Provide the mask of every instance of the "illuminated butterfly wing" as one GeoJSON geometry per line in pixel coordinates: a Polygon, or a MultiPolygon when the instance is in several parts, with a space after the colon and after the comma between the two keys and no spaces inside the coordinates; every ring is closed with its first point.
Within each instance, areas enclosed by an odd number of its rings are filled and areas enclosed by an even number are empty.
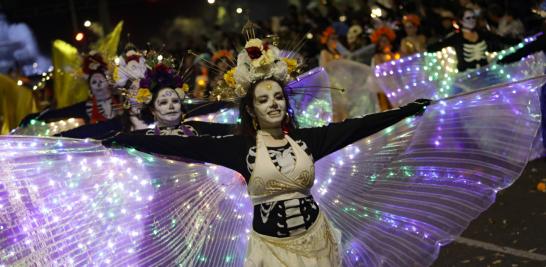
{"type": "Polygon", "coordinates": [[[221,167],[198,164],[190,164],[158,158],[132,150],[106,149],[97,142],[69,139],[10,136],[1,136],[0,141],[0,228],[0,265],[89,265],[141,266],[179,264],[183,266],[204,266],[243,265],[247,240],[245,236],[250,226],[252,207],[245,190],[244,180],[234,172],[221,167]]]}
{"type": "Polygon", "coordinates": [[[343,110],[347,117],[357,117],[367,114],[379,112],[378,101],[376,91],[371,90],[371,86],[367,81],[372,72],[369,66],[354,61],[346,60],[334,60],[327,64],[325,68],[329,76],[332,86],[336,88],[341,88],[345,91],[332,91],[332,98],[334,110],[337,107],[343,110]]]}
{"type": "Polygon", "coordinates": [[[69,118],[69,119],[46,123],[41,121],[35,120],[23,127],[19,127],[13,130],[10,134],[13,135],[42,136],[44,137],[51,136],[66,131],[73,129],[85,124],[84,119],[74,118],[69,118]]]}
{"type": "Polygon", "coordinates": [[[299,76],[293,81],[288,84],[285,89],[289,97],[290,105],[300,127],[304,128],[313,127],[324,125],[332,121],[332,102],[330,93],[331,87],[328,75],[322,67],[317,67],[299,76]]]}
{"type": "MultiPolygon", "coordinates": [[[[381,64],[375,67],[373,78],[374,82],[387,96],[394,105],[401,106],[420,98],[435,99],[441,99],[461,93],[496,84],[522,80],[539,74],[543,74],[546,61],[543,54],[538,54],[528,57],[521,61],[510,65],[499,65],[493,64],[489,66],[460,73],[456,70],[457,60],[455,51],[449,47],[439,52],[418,54],[381,64]]],[[[489,55],[492,61],[514,51],[537,38],[529,37],[516,46],[489,55]]]]}
{"type": "Polygon", "coordinates": [[[436,258],[441,246],[450,242],[466,228],[469,223],[494,202],[496,192],[509,186],[519,177],[527,162],[532,144],[540,123],[537,89],[544,83],[544,79],[517,84],[504,88],[471,94],[436,103],[428,107],[423,117],[409,118],[370,137],[362,140],[317,162],[316,167],[317,180],[313,192],[319,204],[342,234],[342,245],[344,266],[429,266],[436,258]]]}

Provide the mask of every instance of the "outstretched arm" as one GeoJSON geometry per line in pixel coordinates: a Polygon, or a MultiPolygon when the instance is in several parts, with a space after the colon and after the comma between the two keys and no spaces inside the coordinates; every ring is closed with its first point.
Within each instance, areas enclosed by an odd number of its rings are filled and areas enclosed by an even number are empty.
{"type": "Polygon", "coordinates": [[[506,64],[514,62],[519,60],[519,59],[528,55],[542,51],[546,52],[546,34],[542,34],[542,35],[532,42],[527,44],[523,47],[517,50],[513,53],[506,56],[500,60],[499,59],[499,63],[504,64],[506,64]]]}
{"type": "Polygon", "coordinates": [[[311,151],[315,160],[317,160],[346,146],[386,128],[409,116],[415,115],[424,110],[426,105],[430,104],[430,100],[419,100],[403,107],[379,113],[370,114],[360,118],[348,119],[342,122],[336,123],[332,123],[324,127],[304,129],[299,130],[301,137],[305,140],[311,151]]]}
{"type": "Polygon", "coordinates": [[[430,52],[436,52],[441,50],[446,47],[450,47],[449,46],[453,47],[456,45],[458,34],[453,32],[449,34],[444,38],[435,43],[431,44],[427,47],[427,51],[430,52]]]}
{"type": "Polygon", "coordinates": [[[190,137],[145,135],[132,133],[123,133],[103,141],[104,146],[110,146],[114,144],[131,147],[143,152],[163,155],[180,157],[195,161],[212,163],[230,168],[240,172],[241,165],[240,162],[244,157],[244,138],[240,136],[214,137],[210,136],[194,136],[190,137]]]}

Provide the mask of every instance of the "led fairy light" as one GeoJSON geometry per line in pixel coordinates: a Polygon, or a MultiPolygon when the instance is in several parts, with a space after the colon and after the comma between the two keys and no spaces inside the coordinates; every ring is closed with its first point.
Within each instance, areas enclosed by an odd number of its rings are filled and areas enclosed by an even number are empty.
{"type": "MultiPolygon", "coordinates": [[[[455,52],[450,46],[439,52],[419,54],[419,58],[416,56],[405,58],[376,66],[374,73],[375,79],[394,105],[402,105],[410,102],[417,98],[441,99],[474,88],[479,88],[493,84],[524,79],[538,74],[543,71],[544,59],[539,55],[529,57],[519,63],[506,66],[498,66],[494,64],[489,67],[459,73],[456,67],[457,63],[455,52]],[[422,57],[423,61],[416,60],[422,57]],[[420,86],[411,86],[418,83],[420,86]]],[[[536,37],[528,37],[520,44],[490,55],[499,58],[520,48],[536,37]]]]}

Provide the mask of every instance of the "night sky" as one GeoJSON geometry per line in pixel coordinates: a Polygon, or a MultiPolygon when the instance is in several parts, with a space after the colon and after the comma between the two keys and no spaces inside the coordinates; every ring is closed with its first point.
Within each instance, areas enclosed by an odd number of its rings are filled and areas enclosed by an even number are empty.
{"type": "MultiPolygon", "coordinates": [[[[124,20],[124,37],[127,33],[131,33],[131,41],[139,45],[145,44],[151,37],[156,36],[173,21],[174,17],[186,17],[215,16],[215,9],[204,0],[115,0],[106,1],[110,18],[106,20],[112,28],[119,20],[124,20]]],[[[34,33],[43,54],[50,54],[51,42],[55,39],[60,39],[74,43],[74,33],[70,10],[70,0],[49,0],[45,1],[27,0],[0,0],[0,4],[10,23],[21,22],[27,23],[34,33]]],[[[272,15],[283,14],[287,7],[287,0],[273,1],[261,1],[241,0],[237,1],[217,0],[215,4],[228,5],[227,11],[234,13],[235,7],[239,6],[251,9],[251,19],[262,19],[272,15]]],[[[99,0],[72,0],[76,11],[77,23],[78,30],[86,31],[83,25],[84,20],[101,21],[99,14],[99,0]]]]}

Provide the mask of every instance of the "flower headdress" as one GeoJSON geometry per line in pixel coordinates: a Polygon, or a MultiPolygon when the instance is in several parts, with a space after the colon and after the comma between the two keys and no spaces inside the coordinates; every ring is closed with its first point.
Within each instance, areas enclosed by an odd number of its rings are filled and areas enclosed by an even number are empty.
{"type": "Polygon", "coordinates": [[[140,80],[139,88],[137,92],[136,98],[137,102],[142,103],[149,104],[152,98],[152,95],[162,89],[168,87],[174,89],[178,93],[179,97],[183,99],[185,97],[185,93],[189,90],[189,86],[183,82],[182,76],[178,74],[176,70],[166,64],[158,63],[151,69],[147,70],[144,78],[140,80]]]}
{"type": "Polygon", "coordinates": [[[370,37],[372,43],[377,44],[381,36],[385,36],[391,42],[395,40],[396,36],[395,32],[390,28],[385,26],[384,26],[377,28],[372,34],[370,37]]]}
{"type": "Polygon", "coordinates": [[[83,56],[82,65],[82,73],[84,78],[87,79],[93,74],[96,73],[101,73],[105,75],[108,69],[106,63],[102,57],[99,53],[95,51],[91,51],[90,53],[83,56]]]}
{"type": "Polygon", "coordinates": [[[420,20],[419,16],[413,14],[410,14],[403,16],[403,23],[412,23],[415,27],[419,27],[420,25],[420,20]]]}
{"type": "Polygon", "coordinates": [[[322,44],[326,44],[331,36],[335,34],[335,29],[331,26],[329,26],[323,31],[320,39],[320,43],[322,44]]]}
{"type": "Polygon", "coordinates": [[[293,79],[293,75],[298,69],[298,61],[294,59],[281,57],[279,49],[265,40],[254,38],[247,41],[243,50],[238,54],[237,61],[237,66],[229,70],[223,75],[223,79],[213,90],[212,95],[219,100],[227,100],[235,98],[243,97],[251,86],[257,82],[266,79],[273,79],[280,82],[286,83],[293,79]]]}

